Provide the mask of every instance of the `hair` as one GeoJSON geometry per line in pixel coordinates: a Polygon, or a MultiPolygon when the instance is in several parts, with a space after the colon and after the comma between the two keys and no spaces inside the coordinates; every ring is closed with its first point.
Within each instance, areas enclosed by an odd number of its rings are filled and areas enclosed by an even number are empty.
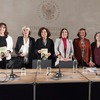
{"type": "Polygon", "coordinates": [[[5,30],[4,35],[7,37],[9,33],[7,29],[7,25],[6,24],[2,22],[1,24],[0,22],[0,27],[5,26],[5,30]]]}
{"type": "Polygon", "coordinates": [[[64,28],[62,29],[61,29],[59,38],[62,38],[62,34],[63,30],[66,30],[68,35],[67,38],[69,37],[69,33],[67,29],[68,28],[64,28]]]}
{"type": "Polygon", "coordinates": [[[41,27],[38,32],[38,36],[41,37],[42,37],[41,34],[42,30],[46,30],[47,34],[47,38],[51,36],[51,34],[49,30],[45,27],[41,27]]]}
{"type": "MultiPolygon", "coordinates": [[[[28,26],[24,26],[23,28],[22,26],[22,32],[24,29],[28,29],[29,31],[29,36],[31,33],[31,31],[29,27],[28,26]]],[[[23,35],[23,32],[22,33],[23,35]]]]}
{"type": "Polygon", "coordinates": [[[80,28],[77,35],[79,38],[80,31],[84,31],[85,33],[85,38],[87,34],[86,32],[86,29],[84,28],[80,28]]]}
{"type": "Polygon", "coordinates": [[[97,41],[96,38],[97,34],[100,34],[100,32],[96,32],[96,34],[94,36],[94,41],[96,42],[97,41]]]}

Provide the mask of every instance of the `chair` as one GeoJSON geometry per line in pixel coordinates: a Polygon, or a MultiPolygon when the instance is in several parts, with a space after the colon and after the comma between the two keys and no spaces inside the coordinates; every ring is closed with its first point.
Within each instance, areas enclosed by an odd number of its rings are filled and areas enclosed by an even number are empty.
{"type": "Polygon", "coordinates": [[[73,68],[73,61],[59,61],[59,67],[62,68],[73,68]]]}
{"type": "MultiPolygon", "coordinates": [[[[52,65],[51,62],[51,60],[41,60],[41,68],[53,67],[50,65],[52,65]]],[[[32,68],[37,68],[37,61],[39,60],[32,60],[32,68]]]]}

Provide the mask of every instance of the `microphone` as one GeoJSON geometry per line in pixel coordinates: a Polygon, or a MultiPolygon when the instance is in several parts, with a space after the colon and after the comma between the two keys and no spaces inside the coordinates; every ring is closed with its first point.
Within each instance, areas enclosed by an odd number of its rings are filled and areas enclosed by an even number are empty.
{"type": "Polygon", "coordinates": [[[17,75],[13,73],[13,69],[14,61],[10,60],[7,65],[8,68],[11,68],[11,71],[10,78],[16,78],[17,76],[17,75]]]}

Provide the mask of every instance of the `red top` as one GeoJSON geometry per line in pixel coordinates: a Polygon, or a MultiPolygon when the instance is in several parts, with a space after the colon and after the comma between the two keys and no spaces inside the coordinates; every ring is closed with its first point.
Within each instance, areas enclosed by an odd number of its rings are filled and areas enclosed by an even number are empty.
{"type": "Polygon", "coordinates": [[[67,38],[62,38],[64,47],[64,52],[66,53],[67,46],[66,39],[67,38]]]}

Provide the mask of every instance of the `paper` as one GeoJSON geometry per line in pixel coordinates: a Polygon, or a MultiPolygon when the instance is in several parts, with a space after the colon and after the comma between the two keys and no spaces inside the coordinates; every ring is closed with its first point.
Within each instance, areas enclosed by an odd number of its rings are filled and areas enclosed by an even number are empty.
{"type": "Polygon", "coordinates": [[[99,70],[95,67],[91,68],[87,68],[87,71],[92,72],[97,72],[99,70]]]}
{"type": "Polygon", "coordinates": [[[19,53],[23,53],[24,49],[24,45],[22,45],[19,51],[19,53]]]}

